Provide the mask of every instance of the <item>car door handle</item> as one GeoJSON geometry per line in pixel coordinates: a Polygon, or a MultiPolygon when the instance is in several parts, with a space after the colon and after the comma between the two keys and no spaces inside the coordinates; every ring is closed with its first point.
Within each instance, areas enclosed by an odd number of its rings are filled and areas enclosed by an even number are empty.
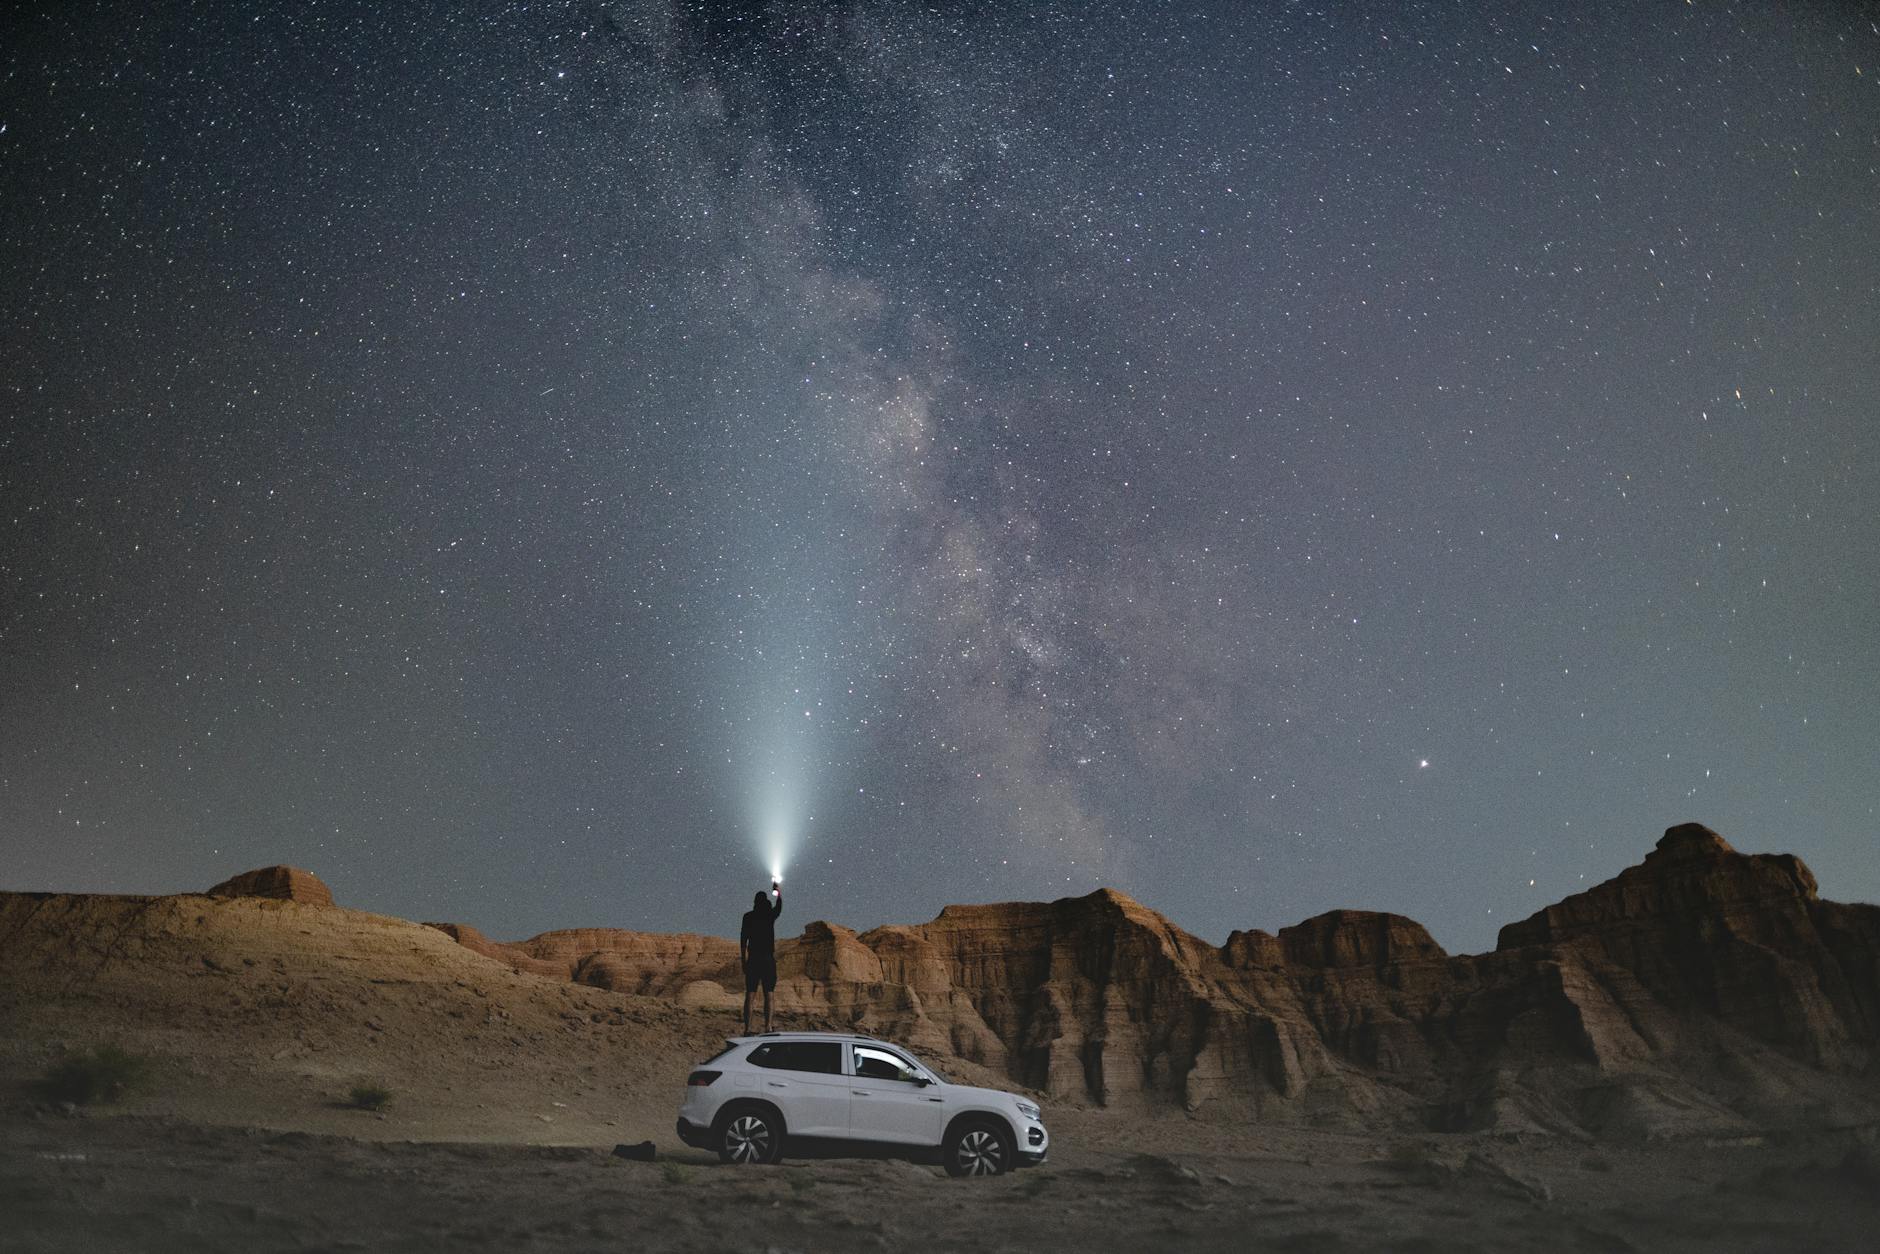
{"type": "Polygon", "coordinates": [[[768,1087],[783,1089],[789,1087],[788,1082],[769,1081],[771,1082],[767,1082],[768,1087]]]}
{"type": "Polygon", "coordinates": [[[867,1097],[871,1095],[867,1090],[851,1090],[852,1096],[861,1097],[867,1097]]]}

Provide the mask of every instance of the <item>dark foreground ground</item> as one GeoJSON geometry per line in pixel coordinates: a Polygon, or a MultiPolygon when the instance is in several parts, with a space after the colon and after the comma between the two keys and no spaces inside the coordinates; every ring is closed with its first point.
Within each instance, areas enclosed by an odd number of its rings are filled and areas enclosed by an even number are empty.
{"type": "MultiPolygon", "coordinates": [[[[1435,1136],[1380,1144],[1344,1134],[1275,1132],[1243,1147],[1210,1144],[1154,1155],[1132,1152],[1127,1122],[1089,1116],[1060,1127],[1057,1159],[1048,1167],[997,1180],[957,1181],[911,1162],[841,1158],[795,1160],[776,1168],[729,1168],[694,1150],[628,1163],[600,1148],[399,1142],[13,1107],[0,1127],[0,1250],[36,1252],[354,1250],[646,1251],[1051,1250],[1571,1250],[1576,1251],[1871,1250],[1880,1225],[1880,1165],[1871,1128],[1789,1140],[1620,1148],[1435,1136]]],[[[1166,1127],[1144,1137],[1167,1146],[1166,1127]]]]}

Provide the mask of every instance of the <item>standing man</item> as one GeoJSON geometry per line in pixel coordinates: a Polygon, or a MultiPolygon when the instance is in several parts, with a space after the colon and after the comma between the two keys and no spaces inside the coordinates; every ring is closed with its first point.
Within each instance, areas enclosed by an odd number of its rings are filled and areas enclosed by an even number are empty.
{"type": "Polygon", "coordinates": [[[782,909],[780,881],[773,878],[772,893],[775,898],[774,907],[762,891],[755,894],[753,908],[743,915],[740,939],[740,953],[746,985],[743,1006],[743,1030],[748,1035],[750,1028],[752,995],[761,981],[764,992],[764,1031],[770,1031],[772,994],[777,980],[774,946],[774,923],[782,909]]]}

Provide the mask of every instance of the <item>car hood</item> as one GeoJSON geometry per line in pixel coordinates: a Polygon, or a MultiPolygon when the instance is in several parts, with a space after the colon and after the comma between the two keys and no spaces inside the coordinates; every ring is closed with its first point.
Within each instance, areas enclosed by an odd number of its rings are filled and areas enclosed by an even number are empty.
{"type": "Polygon", "coordinates": [[[957,1099],[974,1100],[994,1104],[1008,1104],[1022,1100],[1018,1095],[1005,1091],[947,1082],[945,1086],[948,1096],[957,1099]]]}

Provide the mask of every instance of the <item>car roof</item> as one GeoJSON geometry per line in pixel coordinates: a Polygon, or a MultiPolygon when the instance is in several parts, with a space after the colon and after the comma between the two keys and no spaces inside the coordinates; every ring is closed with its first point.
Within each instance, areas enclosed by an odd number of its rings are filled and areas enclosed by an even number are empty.
{"type": "Polygon", "coordinates": [[[772,1041],[792,1041],[849,1042],[896,1047],[890,1042],[861,1034],[818,1031],[775,1031],[766,1033],[736,1036],[727,1038],[728,1043],[739,1046],[772,1041]]]}

